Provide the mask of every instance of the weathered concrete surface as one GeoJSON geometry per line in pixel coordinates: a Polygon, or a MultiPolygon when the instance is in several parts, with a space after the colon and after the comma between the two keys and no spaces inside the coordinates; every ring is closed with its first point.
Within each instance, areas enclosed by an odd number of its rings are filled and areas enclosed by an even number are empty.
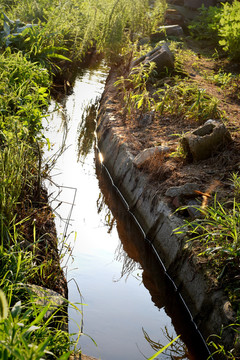
{"type": "Polygon", "coordinates": [[[172,24],[170,25],[160,26],[155,33],[151,34],[150,36],[150,40],[154,42],[157,42],[162,40],[166,38],[167,37],[182,37],[183,35],[183,30],[181,26],[180,25],[172,24]]]}
{"type": "Polygon", "coordinates": [[[223,123],[215,120],[210,119],[205,122],[205,124],[200,127],[192,132],[188,133],[181,139],[181,143],[185,152],[187,153],[189,157],[196,161],[205,159],[209,157],[220,148],[231,141],[231,137],[229,132],[223,123]]]}
{"type": "MultiPolygon", "coordinates": [[[[229,315],[229,311],[226,311],[226,304],[228,300],[220,290],[213,290],[212,283],[192,254],[185,246],[185,242],[182,235],[175,234],[173,230],[182,225],[182,220],[174,214],[168,206],[164,199],[160,197],[153,186],[151,186],[146,175],[137,168],[133,163],[134,157],[124,139],[121,135],[117,126],[117,119],[113,110],[114,96],[116,89],[113,85],[115,80],[113,72],[108,79],[105,91],[102,97],[100,109],[97,121],[97,135],[99,147],[103,158],[103,162],[108,169],[115,183],[127,201],[131,210],[139,221],[147,236],[153,243],[157,251],[161,257],[170,275],[177,286],[190,310],[192,315],[206,340],[210,334],[219,334],[221,328],[231,323],[232,319],[229,315]]],[[[223,330],[223,341],[227,346],[231,347],[233,340],[233,335],[229,329],[223,330]]]]}
{"type": "Polygon", "coordinates": [[[174,66],[174,57],[167,44],[168,43],[164,43],[164,44],[155,48],[151,51],[145,55],[142,56],[138,59],[132,62],[130,66],[130,68],[132,69],[141,63],[145,65],[150,64],[148,63],[153,62],[157,65],[155,70],[159,73],[160,73],[166,69],[164,68],[172,69],[174,66]]]}
{"type": "Polygon", "coordinates": [[[165,153],[170,152],[170,148],[166,146],[156,146],[146,149],[145,149],[138,154],[133,160],[134,165],[138,166],[136,167],[141,167],[146,161],[151,159],[152,158],[157,155],[160,155],[165,153]]]}

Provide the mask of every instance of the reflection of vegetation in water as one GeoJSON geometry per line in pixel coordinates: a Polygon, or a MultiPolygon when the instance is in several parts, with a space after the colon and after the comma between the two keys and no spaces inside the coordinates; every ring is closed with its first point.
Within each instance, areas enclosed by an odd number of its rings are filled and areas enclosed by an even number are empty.
{"type": "Polygon", "coordinates": [[[103,213],[103,219],[104,227],[105,225],[108,229],[108,231],[106,231],[110,234],[112,231],[116,223],[116,219],[114,217],[112,213],[106,204],[104,195],[101,193],[99,193],[99,196],[97,200],[97,210],[98,214],[99,214],[103,213]]]}
{"type": "MultiPolygon", "coordinates": [[[[123,248],[123,246],[121,242],[119,242],[119,244],[115,251],[115,260],[121,262],[122,262],[122,268],[120,278],[117,280],[119,280],[125,276],[126,276],[126,280],[134,271],[139,270],[140,270],[140,264],[128,256],[128,255],[123,248]]],[[[138,279],[138,274],[137,277],[138,279]]]]}
{"type": "MultiPolygon", "coordinates": [[[[177,338],[168,349],[164,352],[162,353],[165,355],[164,359],[179,360],[184,360],[191,359],[191,357],[186,346],[181,340],[180,338],[177,338]]],[[[164,347],[159,341],[157,342],[151,339],[148,334],[144,329],[142,329],[144,336],[144,337],[155,352],[164,347]]],[[[174,336],[169,334],[169,333],[166,326],[164,329],[161,329],[164,335],[169,343],[174,340],[174,336]]]]}
{"type": "Polygon", "coordinates": [[[94,140],[95,121],[97,114],[98,105],[98,101],[97,99],[94,103],[90,103],[83,112],[81,121],[79,125],[78,134],[78,161],[82,160],[83,161],[92,149],[94,140]]]}

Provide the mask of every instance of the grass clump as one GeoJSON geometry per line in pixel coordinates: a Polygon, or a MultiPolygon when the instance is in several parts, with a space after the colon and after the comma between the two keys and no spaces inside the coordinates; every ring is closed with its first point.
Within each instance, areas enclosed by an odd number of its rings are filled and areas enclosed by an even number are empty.
{"type": "MultiPolygon", "coordinates": [[[[239,278],[240,244],[240,214],[239,191],[239,184],[240,180],[238,174],[234,173],[232,177],[233,185],[233,198],[224,203],[218,201],[215,195],[213,203],[203,208],[197,207],[200,217],[191,221],[185,220],[184,226],[175,230],[175,233],[185,235],[188,244],[199,259],[201,263],[205,264],[205,269],[210,277],[213,281],[216,287],[223,288],[229,299],[236,315],[235,319],[230,326],[236,334],[236,339],[238,342],[239,336],[240,308],[239,300],[240,290],[239,278]]],[[[221,331],[219,335],[212,335],[209,340],[209,345],[211,345],[215,354],[224,355],[224,358],[234,360],[239,359],[235,349],[226,349],[221,343],[221,331]]]]}
{"type": "Polygon", "coordinates": [[[197,84],[192,83],[191,81],[185,80],[181,80],[177,79],[176,84],[172,86],[167,84],[165,85],[165,89],[160,89],[154,94],[158,96],[155,107],[157,112],[158,110],[161,115],[173,115],[179,117],[184,117],[190,120],[195,120],[200,124],[210,118],[219,118],[218,101],[217,99],[208,95],[204,89],[199,88],[197,84]]]}
{"type": "Polygon", "coordinates": [[[207,94],[206,90],[201,88],[195,83],[187,78],[182,80],[178,75],[174,75],[164,78],[159,82],[155,70],[155,65],[152,61],[148,66],[141,64],[137,67],[133,68],[128,78],[124,79],[122,75],[115,83],[115,86],[118,86],[123,95],[123,99],[125,103],[125,110],[129,115],[135,113],[137,109],[141,114],[150,111],[154,111],[156,115],[165,116],[172,116],[177,118],[186,119],[190,121],[194,120],[200,124],[211,118],[219,118],[221,115],[218,106],[218,100],[214,97],[207,94]],[[160,84],[158,87],[158,81],[160,84]]]}

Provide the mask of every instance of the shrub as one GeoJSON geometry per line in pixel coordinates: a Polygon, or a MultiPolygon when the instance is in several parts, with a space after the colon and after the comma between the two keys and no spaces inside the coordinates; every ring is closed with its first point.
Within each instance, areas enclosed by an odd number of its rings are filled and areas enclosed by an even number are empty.
{"type": "Polygon", "coordinates": [[[222,8],[214,7],[210,6],[209,8],[204,7],[204,5],[201,6],[199,16],[194,19],[189,26],[190,33],[196,38],[200,40],[204,40],[204,39],[208,40],[211,39],[215,42],[217,43],[218,41],[218,33],[219,25],[222,14],[222,8]]]}
{"type": "Polygon", "coordinates": [[[227,52],[232,59],[236,60],[240,60],[240,2],[235,0],[232,5],[228,3],[223,4],[223,9],[222,14],[220,20],[220,25],[218,30],[218,34],[220,38],[219,44],[223,47],[223,50],[227,52]]]}

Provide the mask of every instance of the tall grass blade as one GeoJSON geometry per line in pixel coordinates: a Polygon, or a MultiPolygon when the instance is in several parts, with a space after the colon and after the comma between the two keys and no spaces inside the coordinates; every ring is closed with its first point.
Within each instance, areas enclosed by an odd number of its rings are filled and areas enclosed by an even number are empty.
{"type": "Polygon", "coordinates": [[[146,360],[152,360],[156,358],[156,357],[162,353],[177,340],[180,336],[180,335],[178,336],[170,342],[165,346],[162,348],[156,353],[151,357],[146,360]]]}

